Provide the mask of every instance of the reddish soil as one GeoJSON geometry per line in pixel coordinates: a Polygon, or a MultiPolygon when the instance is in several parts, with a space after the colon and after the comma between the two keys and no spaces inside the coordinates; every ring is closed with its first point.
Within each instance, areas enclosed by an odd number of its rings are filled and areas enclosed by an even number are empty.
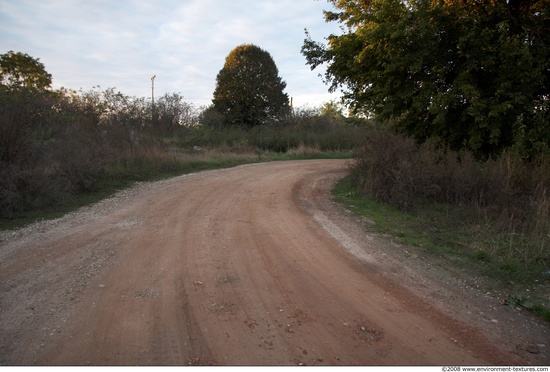
{"type": "Polygon", "coordinates": [[[146,183],[56,221],[40,222],[24,229],[0,233],[0,365],[549,365],[549,325],[526,313],[500,304],[500,299],[478,289],[408,247],[399,246],[369,232],[364,222],[331,200],[330,187],[348,171],[345,160],[318,160],[265,163],[194,174],[154,183],[146,183]]]}

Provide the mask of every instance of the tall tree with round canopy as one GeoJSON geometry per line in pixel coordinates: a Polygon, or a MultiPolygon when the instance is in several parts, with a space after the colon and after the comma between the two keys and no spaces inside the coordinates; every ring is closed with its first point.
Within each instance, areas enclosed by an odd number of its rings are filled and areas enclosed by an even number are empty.
{"type": "Polygon", "coordinates": [[[289,113],[289,102],[288,95],[284,91],[286,84],[279,76],[275,62],[268,52],[253,44],[244,44],[233,49],[227,57],[224,66],[217,76],[217,84],[214,94],[213,104],[216,111],[223,115],[225,124],[247,127],[251,127],[271,122],[289,113]]]}

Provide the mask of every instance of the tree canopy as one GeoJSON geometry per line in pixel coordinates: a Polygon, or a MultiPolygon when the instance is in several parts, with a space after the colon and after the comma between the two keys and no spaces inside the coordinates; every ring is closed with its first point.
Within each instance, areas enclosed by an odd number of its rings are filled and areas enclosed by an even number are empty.
{"type": "Polygon", "coordinates": [[[217,84],[214,94],[213,105],[215,110],[221,114],[226,124],[251,127],[274,120],[285,114],[289,111],[289,104],[288,95],[284,91],[286,84],[278,75],[278,70],[272,57],[268,52],[252,44],[244,44],[233,49],[227,57],[224,66],[217,76],[217,84]]]}
{"type": "Polygon", "coordinates": [[[327,64],[325,79],[333,91],[342,88],[344,101],[356,110],[374,113],[378,118],[390,121],[396,128],[421,142],[431,137],[454,149],[468,148],[481,156],[491,155],[513,146],[520,148],[526,156],[548,150],[550,143],[550,18],[550,0],[329,0],[337,10],[325,13],[325,20],[341,22],[343,34],[328,36],[328,45],[312,40],[308,33],[301,50],[312,69],[327,64]]]}
{"type": "Polygon", "coordinates": [[[52,81],[52,76],[45,70],[45,66],[39,60],[20,52],[10,51],[0,56],[0,84],[12,88],[29,88],[41,90],[50,88],[52,81]]]}

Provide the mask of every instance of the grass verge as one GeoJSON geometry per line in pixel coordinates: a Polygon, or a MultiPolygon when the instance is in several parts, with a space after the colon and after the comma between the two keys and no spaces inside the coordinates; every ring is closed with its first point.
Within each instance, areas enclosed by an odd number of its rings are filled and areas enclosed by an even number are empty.
{"type": "Polygon", "coordinates": [[[432,204],[412,213],[401,211],[388,205],[357,194],[352,184],[349,175],[338,182],[333,189],[335,199],[357,214],[372,222],[373,231],[410,247],[414,247],[428,256],[433,255],[443,257],[447,267],[457,267],[474,275],[489,278],[491,285],[497,286],[501,292],[508,293],[502,300],[504,304],[532,311],[550,322],[549,294],[550,286],[550,275],[538,265],[516,259],[511,255],[501,255],[502,250],[511,249],[517,244],[522,244],[520,236],[509,236],[498,233],[469,217],[467,210],[440,204],[432,204]],[[493,251],[486,249],[488,245],[493,247],[493,251]]]}

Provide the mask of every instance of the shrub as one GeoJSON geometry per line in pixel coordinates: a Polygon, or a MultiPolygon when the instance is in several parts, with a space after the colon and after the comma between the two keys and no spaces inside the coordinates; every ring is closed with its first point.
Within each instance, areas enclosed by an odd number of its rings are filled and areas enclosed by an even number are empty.
{"type": "Polygon", "coordinates": [[[546,191],[550,185],[549,163],[544,161],[540,163],[528,163],[511,153],[506,153],[497,158],[483,162],[477,161],[470,151],[456,152],[440,148],[429,142],[418,145],[411,139],[392,133],[373,131],[362,146],[356,150],[352,167],[353,179],[359,192],[403,209],[413,209],[425,201],[496,208],[498,212],[508,211],[515,214],[525,216],[537,209],[543,215],[547,212],[546,203],[537,203],[536,199],[542,202],[546,199],[546,191]]]}

